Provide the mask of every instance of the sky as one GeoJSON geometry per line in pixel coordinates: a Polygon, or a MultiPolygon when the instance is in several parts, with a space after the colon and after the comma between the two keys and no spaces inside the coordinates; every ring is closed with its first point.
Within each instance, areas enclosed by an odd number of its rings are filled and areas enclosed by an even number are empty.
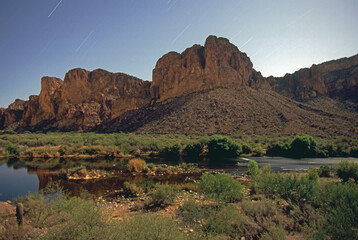
{"type": "Polygon", "coordinates": [[[123,72],[150,81],[157,60],[169,51],[181,52],[194,44],[204,44],[207,36],[214,35],[227,38],[250,57],[255,69],[259,71],[265,76],[279,76],[326,61],[358,54],[358,0],[352,0],[222,0],[67,0],[0,0],[0,107],[6,107],[17,98],[28,100],[29,95],[39,95],[41,86],[41,76],[52,76],[64,79],[65,74],[71,69],[80,67],[89,70],[101,68],[113,72],[123,72]]]}

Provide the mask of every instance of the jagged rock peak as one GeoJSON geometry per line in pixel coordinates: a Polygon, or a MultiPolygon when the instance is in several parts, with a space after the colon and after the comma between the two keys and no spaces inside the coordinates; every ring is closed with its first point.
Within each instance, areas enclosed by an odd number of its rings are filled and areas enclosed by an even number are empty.
{"type": "Polygon", "coordinates": [[[169,98],[186,95],[194,92],[211,89],[219,87],[237,89],[243,86],[249,86],[249,80],[253,72],[253,65],[245,53],[240,52],[236,46],[230,43],[228,39],[209,36],[206,40],[204,46],[194,45],[180,54],[176,52],[170,52],[159,59],[153,72],[153,76],[151,88],[151,97],[162,101],[169,98]]]}

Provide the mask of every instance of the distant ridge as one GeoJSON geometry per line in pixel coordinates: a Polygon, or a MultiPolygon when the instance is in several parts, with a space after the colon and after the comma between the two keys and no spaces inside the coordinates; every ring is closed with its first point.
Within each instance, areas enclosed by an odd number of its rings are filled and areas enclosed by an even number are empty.
{"type": "Polygon", "coordinates": [[[254,69],[249,57],[226,39],[209,36],[203,46],[195,45],[187,49],[182,53],[170,52],[159,59],[154,69],[152,83],[123,73],[111,73],[101,69],[90,72],[83,69],[74,69],[68,72],[63,80],[44,76],[41,81],[41,91],[39,96],[30,96],[28,101],[17,100],[6,109],[0,109],[0,130],[12,129],[18,131],[54,130],[65,131],[116,131],[152,133],[219,134],[274,134],[278,135],[307,134],[323,136],[343,135],[348,136],[358,136],[358,106],[358,55],[327,62],[297,71],[280,78],[271,77],[265,78],[254,69]]]}

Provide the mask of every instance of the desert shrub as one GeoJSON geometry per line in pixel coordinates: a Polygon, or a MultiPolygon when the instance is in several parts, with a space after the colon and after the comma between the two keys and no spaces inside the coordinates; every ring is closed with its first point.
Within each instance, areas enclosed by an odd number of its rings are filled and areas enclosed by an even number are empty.
{"type": "Polygon", "coordinates": [[[183,232],[179,231],[179,226],[173,218],[169,217],[151,214],[147,214],[143,215],[137,216],[129,220],[126,220],[120,223],[116,226],[110,239],[121,239],[134,240],[141,239],[172,240],[176,240],[187,239],[186,235],[183,232]]]}
{"type": "Polygon", "coordinates": [[[335,168],[337,176],[343,180],[343,182],[347,182],[350,178],[354,179],[355,182],[358,183],[358,163],[353,162],[353,161],[344,160],[337,164],[335,168]]]}
{"type": "Polygon", "coordinates": [[[317,142],[312,136],[306,135],[302,136],[296,136],[294,140],[291,142],[290,147],[290,156],[298,158],[311,157],[315,156],[317,147],[317,142]]]}
{"type": "Polygon", "coordinates": [[[48,232],[45,238],[48,239],[107,239],[107,230],[108,226],[103,219],[101,210],[95,206],[94,201],[81,199],[82,198],[73,197],[75,198],[66,199],[62,198],[52,203],[52,209],[59,214],[65,214],[66,217],[63,219],[63,223],[54,225],[56,227],[49,228],[48,232]]]}
{"type": "Polygon", "coordinates": [[[20,151],[19,151],[18,147],[12,144],[8,144],[7,148],[6,146],[6,151],[10,154],[14,155],[18,155],[20,151]]]}
{"type": "Polygon", "coordinates": [[[212,136],[207,144],[208,146],[208,153],[210,158],[219,158],[217,159],[224,158],[237,157],[241,154],[242,150],[242,149],[241,145],[235,142],[234,142],[227,137],[222,136],[218,135],[213,135],[215,136],[212,136]]]}
{"type": "Polygon", "coordinates": [[[316,181],[317,182],[319,178],[318,170],[315,168],[310,168],[308,171],[308,176],[309,180],[314,181],[316,181]]]}
{"type": "Polygon", "coordinates": [[[145,160],[139,159],[132,159],[128,161],[127,167],[129,171],[134,172],[142,172],[147,168],[145,160]]]}
{"type": "Polygon", "coordinates": [[[241,183],[236,180],[231,176],[227,174],[218,174],[214,175],[210,173],[204,173],[201,177],[199,181],[199,186],[202,191],[208,196],[219,201],[228,202],[234,202],[240,200],[242,197],[244,187],[241,183]]]}
{"type": "Polygon", "coordinates": [[[325,220],[323,223],[322,234],[330,237],[333,239],[356,239],[358,235],[358,187],[356,184],[347,182],[349,183],[327,183],[321,186],[317,195],[315,203],[318,207],[319,211],[323,213],[325,220]]]}
{"type": "Polygon", "coordinates": [[[252,152],[252,148],[248,145],[247,144],[243,144],[242,147],[242,153],[245,154],[250,154],[252,152]]]}
{"type": "Polygon", "coordinates": [[[259,157],[264,156],[265,152],[265,151],[262,147],[260,143],[259,145],[257,145],[254,149],[253,147],[252,153],[253,151],[253,156],[259,157]]]}
{"type": "Polygon", "coordinates": [[[285,231],[282,227],[278,226],[270,226],[267,231],[268,232],[263,233],[259,239],[266,240],[273,240],[271,239],[279,240],[283,240],[287,239],[285,237],[286,234],[285,231]]]}
{"type": "Polygon", "coordinates": [[[208,216],[203,222],[202,226],[202,230],[205,236],[209,237],[209,239],[212,237],[219,236],[223,239],[238,239],[243,235],[244,229],[244,223],[245,223],[243,218],[240,214],[236,206],[232,205],[227,205],[221,208],[214,206],[207,210],[208,212],[208,216]]]}
{"type": "Polygon", "coordinates": [[[174,144],[174,145],[169,147],[165,147],[163,151],[162,152],[163,157],[171,159],[175,159],[179,158],[181,149],[179,145],[178,144],[174,144]]]}
{"type": "Polygon", "coordinates": [[[183,150],[187,158],[195,159],[199,158],[201,153],[202,153],[203,149],[202,145],[199,143],[194,143],[187,145],[185,149],[183,150]]]}
{"type": "Polygon", "coordinates": [[[288,156],[289,154],[289,150],[290,148],[288,144],[276,144],[272,145],[267,148],[266,155],[271,156],[288,156]]]}
{"type": "Polygon", "coordinates": [[[327,165],[321,165],[319,169],[318,168],[318,173],[319,177],[330,177],[331,168],[327,165]]]}
{"type": "Polygon", "coordinates": [[[155,186],[155,190],[152,192],[151,197],[151,204],[155,206],[166,206],[172,204],[177,194],[170,185],[166,184],[158,184],[155,186]]]}
{"type": "Polygon", "coordinates": [[[206,213],[205,208],[198,204],[193,197],[190,197],[189,199],[185,201],[183,205],[179,208],[178,212],[178,216],[181,218],[182,222],[186,225],[194,225],[196,224],[206,216],[206,213]]]}
{"type": "Polygon", "coordinates": [[[44,196],[40,194],[30,193],[25,196],[21,198],[16,199],[15,202],[20,202],[23,204],[24,210],[24,217],[25,217],[30,220],[33,226],[38,227],[40,228],[45,226],[45,222],[47,218],[51,215],[51,210],[49,206],[48,205],[48,200],[44,198],[44,196]]]}
{"type": "Polygon", "coordinates": [[[268,195],[272,197],[274,196],[278,196],[295,203],[301,204],[312,199],[316,192],[318,182],[310,180],[308,176],[299,177],[295,174],[291,174],[285,175],[277,173],[267,173],[259,176],[256,185],[257,191],[268,195]]]}
{"type": "Polygon", "coordinates": [[[259,173],[259,168],[257,162],[253,160],[250,160],[248,163],[248,174],[251,178],[255,178],[259,173]]]}

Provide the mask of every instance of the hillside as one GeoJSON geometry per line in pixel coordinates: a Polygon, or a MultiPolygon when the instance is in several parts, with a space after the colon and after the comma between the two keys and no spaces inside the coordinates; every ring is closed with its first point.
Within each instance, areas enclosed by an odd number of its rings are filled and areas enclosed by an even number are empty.
{"type": "MultiPolygon", "coordinates": [[[[275,135],[310,134],[318,136],[334,136],[339,135],[358,136],[358,114],[343,110],[339,112],[326,110],[322,110],[312,105],[298,102],[292,99],[284,97],[272,91],[258,90],[246,87],[238,90],[220,88],[191,94],[186,96],[169,99],[141,109],[126,112],[118,118],[104,123],[96,130],[107,132],[117,132],[158,133],[165,134],[169,133],[190,134],[223,134],[227,135],[242,134],[271,134],[275,135]]],[[[332,107],[337,104],[331,102],[332,107]]]]}

